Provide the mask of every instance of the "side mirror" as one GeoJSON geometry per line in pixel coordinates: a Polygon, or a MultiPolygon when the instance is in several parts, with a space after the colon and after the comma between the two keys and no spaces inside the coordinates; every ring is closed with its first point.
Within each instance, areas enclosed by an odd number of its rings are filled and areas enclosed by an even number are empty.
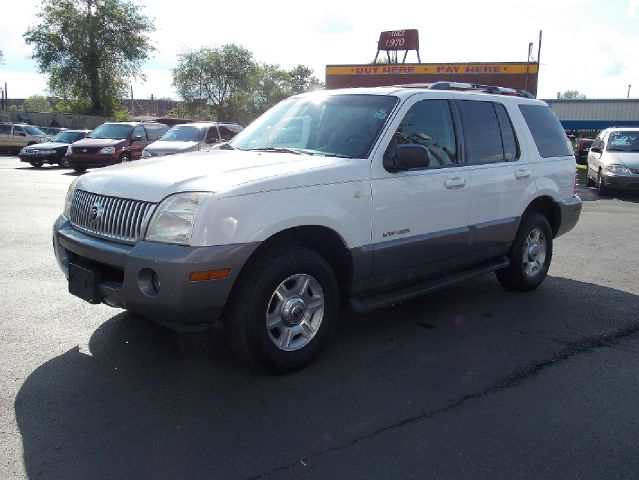
{"type": "Polygon", "coordinates": [[[430,151],[425,147],[421,145],[411,144],[401,144],[396,146],[394,158],[384,158],[384,167],[390,172],[395,172],[416,169],[428,168],[431,164],[431,160],[430,151]]]}
{"type": "Polygon", "coordinates": [[[597,153],[602,153],[602,150],[598,147],[592,147],[591,146],[590,151],[597,153]]]}

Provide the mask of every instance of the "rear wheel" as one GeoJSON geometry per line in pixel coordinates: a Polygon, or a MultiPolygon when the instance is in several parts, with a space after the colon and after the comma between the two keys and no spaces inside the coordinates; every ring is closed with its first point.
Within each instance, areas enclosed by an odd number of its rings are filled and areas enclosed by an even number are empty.
{"type": "Polygon", "coordinates": [[[261,256],[246,268],[236,284],[225,320],[225,332],[230,347],[239,358],[255,367],[281,373],[298,369],[312,361],[325,346],[335,326],[338,309],[338,291],[335,276],[330,266],[323,257],[308,248],[278,249],[261,256]]]}
{"type": "Polygon", "coordinates": [[[71,166],[69,160],[64,155],[58,163],[59,166],[61,167],[68,168],[71,166]]]}
{"type": "Polygon", "coordinates": [[[542,283],[546,276],[552,259],[552,232],[547,218],[538,213],[529,213],[522,221],[509,254],[510,266],[504,269],[495,272],[499,282],[508,289],[520,291],[527,291],[535,289],[542,283]]]}
{"type": "Polygon", "coordinates": [[[43,166],[43,162],[41,161],[31,161],[30,163],[32,167],[37,168],[39,168],[43,166]]]}

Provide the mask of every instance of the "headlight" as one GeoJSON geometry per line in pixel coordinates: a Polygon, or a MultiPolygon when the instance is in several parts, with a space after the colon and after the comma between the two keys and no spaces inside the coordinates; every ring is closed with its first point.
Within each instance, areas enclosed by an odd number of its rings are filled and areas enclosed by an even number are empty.
{"type": "Polygon", "coordinates": [[[80,179],[80,177],[76,177],[70,185],[67,192],[65,200],[64,211],[63,213],[66,218],[70,218],[70,211],[73,197],[76,189],[76,185],[80,179]]]}
{"type": "Polygon", "coordinates": [[[42,153],[46,154],[51,155],[56,153],[56,150],[46,150],[42,153]]]}
{"type": "Polygon", "coordinates": [[[607,166],[606,165],[605,169],[607,172],[614,173],[621,173],[625,174],[630,173],[629,169],[624,165],[620,164],[612,164],[607,166]]]}
{"type": "Polygon", "coordinates": [[[190,245],[192,230],[197,212],[200,206],[204,200],[213,194],[209,192],[190,192],[188,193],[181,193],[172,195],[163,200],[155,212],[149,224],[145,237],[146,240],[165,243],[184,245],[190,245]]]}
{"type": "Polygon", "coordinates": [[[100,150],[100,154],[114,154],[115,152],[115,147],[104,147],[100,150]]]}

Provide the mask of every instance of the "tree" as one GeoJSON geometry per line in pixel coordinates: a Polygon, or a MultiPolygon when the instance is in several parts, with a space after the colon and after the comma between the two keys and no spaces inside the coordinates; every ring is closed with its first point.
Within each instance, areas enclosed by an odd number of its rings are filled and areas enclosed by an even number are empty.
{"type": "Polygon", "coordinates": [[[51,104],[47,98],[41,95],[33,95],[25,100],[22,106],[22,110],[33,112],[51,112],[52,108],[51,104]]]}
{"type": "Polygon", "coordinates": [[[206,118],[231,121],[247,124],[276,103],[293,94],[323,88],[323,84],[313,75],[311,69],[303,65],[299,65],[290,71],[283,70],[277,65],[256,62],[251,52],[241,46],[230,44],[217,48],[205,47],[181,54],[177,66],[173,71],[173,83],[180,97],[187,102],[171,113],[179,117],[194,116],[201,119],[206,118]]]}
{"type": "Polygon", "coordinates": [[[52,94],[73,103],[79,110],[94,114],[111,115],[116,111],[132,78],[143,77],[140,72],[141,66],[153,50],[148,35],[154,28],[150,20],[141,13],[141,8],[128,0],[45,0],[39,16],[40,22],[23,33],[26,43],[35,47],[32,57],[36,60],[39,71],[48,75],[48,87],[52,94]]]}
{"type": "Polygon", "coordinates": [[[582,99],[586,99],[586,96],[578,91],[579,90],[568,90],[562,93],[561,93],[559,98],[562,99],[571,100],[582,99]]]}

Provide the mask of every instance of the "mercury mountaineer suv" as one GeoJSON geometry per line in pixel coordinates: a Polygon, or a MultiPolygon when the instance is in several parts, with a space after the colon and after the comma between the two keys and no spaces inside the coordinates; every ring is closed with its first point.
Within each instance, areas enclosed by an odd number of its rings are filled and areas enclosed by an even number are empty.
{"type": "Polygon", "coordinates": [[[179,330],[204,329],[221,320],[232,351],[251,365],[279,372],[300,368],[312,360],[326,344],[337,321],[340,305],[360,313],[406,300],[491,271],[507,289],[523,291],[537,288],[547,275],[553,252],[553,239],[573,229],[581,213],[581,200],[575,193],[575,157],[556,116],[544,102],[517,96],[485,93],[479,86],[467,91],[403,87],[364,88],[307,93],[282,101],[219,149],[171,158],[151,159],[109,167],[77,178],[69,187],[64,210],[53,227],[53,247],[71,293],[87,301],[123,308],[179,330]]]}

